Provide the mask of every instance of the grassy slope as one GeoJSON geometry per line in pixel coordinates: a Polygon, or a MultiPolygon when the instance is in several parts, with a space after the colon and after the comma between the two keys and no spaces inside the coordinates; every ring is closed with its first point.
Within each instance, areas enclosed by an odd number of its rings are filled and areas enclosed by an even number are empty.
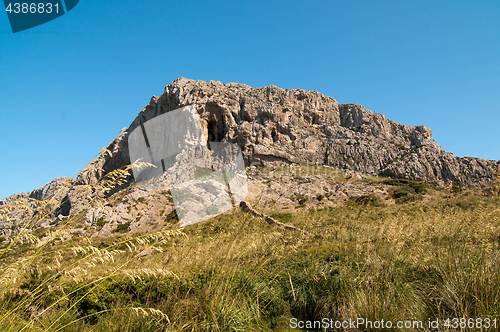
{"type": "Polygon", "coordinates": [[[500,318],[500,198],[471,190],[453,194],[430,189],[423,198],[402,200],[397,204],[385,204],[369,199],[356,199],[340,207],[321,210],[309,208],[291,214],[273,213],[274,218],[307,230],[310,235],[269,225],[263,220],[236,210],[178,232],[172,223],[157,233],[137,235],[118,234],[112,238],[76,239],[65,242],[54,240],[37,252],[36,245],[27,243],[17,246],[2,256],[0,330],[59,331],[288,331],[291,317],[302,320],[365,318],[373,320],[422,320],[452,317],[481,317],[500,318]]]}

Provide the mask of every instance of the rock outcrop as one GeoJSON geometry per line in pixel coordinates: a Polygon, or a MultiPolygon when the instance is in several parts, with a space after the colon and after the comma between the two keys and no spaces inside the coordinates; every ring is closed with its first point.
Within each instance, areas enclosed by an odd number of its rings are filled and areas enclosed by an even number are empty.
{"type": "MultiPolygon", "coordinates": [[[[443,150],[432,138],[432,131],[424,126],[408,126],[388,120],[384,115],[372,112],[357,104],[339,104],[334,98],[325,96],[318,92],[299,89],[287,90],[273,86],[253,88],[243,84],[199,81],[180,78],[167,85],[161,97],[153,96],[126,131],[114,140],[76,179],[57,178],[45,186],[26,193],[17,194],[0,201],[0,207],[21,201],[34,205],[32,209],[11,211],[0,220],[0,236],[7,236],[23,230],[26,225],[47,228],[68,222],[84,229],[91,236],[99,235],[106,236],[118,231],[140,232],[149,230],[176,220],[185,225],[230,209],[242,200],[260,208],[270,207],[288,212],[313,202],[315,206],[332,206],[361,197],[374,197],[391,203],[390,184],[367,183],[363,180],[379,175],[440,184],[482,187],[492,184],[500,162],[469,157],[461,158],[443,150]],[[106,174],[132,163],[130,150],[134,151],[134,139],[128,139],[134,130],[146,141],[147,131],[151,142],[164,140],[167,147],[171,139],[166,139],[163,130],[172,133],[185,126],[179,124],[173,111],[189,105],[190,118],[200,119],[189,133],[202,138],[191,150],[181,144],[165,156],[160,156],[163,176],[162,184],[169,183],[169,188],[158,186],[155,180],[146,176],[143,182],[135,184],[132,177],[123,179],[118,187],[104,194],[99,190],[104,184],[93,185],[106,174]],[[230,177],[227,168],[236,152],[240,161],[230,177]],[[154,118],[163,125],[156,126],[153,137],[146,122],[154,118]],[[49,215],[40,209],[37,201],[45,201],[40,206],[52,206],[49,215]],[[270,167],[264,173],[259,166],[270,167]],[[190,150],[196,157],[189,155],[190,150]]],[[[153,158],[159,146],[153,144],[153,150],[145,143],[148,154],[153,158]]]]}
{"type": "MultiPolygon", "coordinates": [[[[128,133],[150,119],[187,105],[195,105],[209,141],[237,143],[242,150],[246,165],[275,166],[294,163],[314,165],[325,164],[335,167],[360,172],[428,182],[442,182],[468,186],[486,186],[492,182],[496,168],[500,166],[500,161],[491,161],[470,157],[460,158],[442,149],[432,138],[432,131],[424,126],[408,126],[388,120],[384,115],[369,111],[359,104],[339,104],[334,98],[325,96],[318,92],[299,89],[287,90],[272,86],[253,88],[243,84],[199,81],[179,78],[165,87],[164,93],[159,97],[154,96],[128,128],[128,133]]],[[[118,143],[112,156],[100,162],[105,173],[131,163],[126,138],[118,143]]],[[[78,178],[77,184],[92,183],[99,176],[87,174],[78,178]]]]}
{"type": "Polygon", "coordinates": [[[31,221],[31,225],[40,227],[48,227],[49,223],[60,215],[68,216],[71,209],[70,201],[67,196],[76,180],[64,177],[58,177],[45,185],[30,192],[20,193],[12,195],[0,201],[0,208],[5,205],[9,205],[21,201],[32,209],[29,210],[20,208],[11,211],[8,215],[9,220],[4,220],[0,219],[0,236],[7,235],[11,235],[13,230],[25,226],[27,221],[31,221]],[[46,211],[41,214],[45,216],[41,222],[38,221],[36,215],[42,211],[37,201],[44,202],[41,206],[50,201],[51,211],[48,216],[46,211]]]}

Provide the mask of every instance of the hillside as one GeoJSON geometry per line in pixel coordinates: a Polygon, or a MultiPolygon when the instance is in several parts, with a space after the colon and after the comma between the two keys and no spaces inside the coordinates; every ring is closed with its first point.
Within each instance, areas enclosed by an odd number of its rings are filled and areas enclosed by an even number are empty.
{"type": "MultiPolygon", "coordinates": [[[[495,331],[500,326],[500,162],[474,158],[458,158],[440,148],[431,138],[432,131],[424,126],[412,127],[390,121],[355,104],[338,104],[335,99],[305,90],[285,90],[273,86],[254,89],[242,84],[196,81],[179,78],[166,87],[163,96],[152,98],[131,125],[84,167],[76,179],[58,178],[32,192],[13,195],[0,202],[0,331],[291,331],[301,322],[341,322],[361,318],[372,321],[426,323],[438,319],[439,327],[420,325],[397,329],[403,331],[447,331],[446,318],[462,318],[479,330],[487,323],[495,331]],[[185,135],[195,147],[175,143],[175,155],[156,157],[160,141],[174,131],[185,135]],[[138,141],[154,163],[130,161],[138,141]],[[197,220],[182,223],[186,214],[200,208],[197,220]],[[152,131],[148,121],[161,118],[159,132],[152,131]],[[183,108],[185,120],[165,116],[183,108]],[[236,155],[242,162],[224,160],[236,155]],[[184,121],[191,127],[185,134],[184,121]],[[184,186],[180,191],[175,179],[184,186]]],[[[374,331],[380,329],[359,325],[336,329],[346,331],[374,331]]]]}
{"type": "MultiPolygon", "coordinates": [[[[353,192],[358,188],[379,188],[379,193],[347,197],[334,205],[333,196],[309,198],[294,194],[292,206],[281,205],[271,198],[255,207],[287,227],[266,222],[267,219],[236,209],[201,223],[179,230],[175,213],[163,213],[164,221],[152,230],[134,233],[127,227],[109,228],[104,238],[73,229],[83,221],[79,215],[51,226],[19,235],[14,242],[2,241],[0,292],[0,331],[19,331],[28,325],[31,331],[186,331],[293,331],[293,322],[321,321],[325,318],[340,322],[351,319],[424,322],[439,319],[441,328],[432,331],[448,331],[444,326],[447,318],[456,317],[467,319],[481,317],[493,327],[499,325],[500,289],[500,201],[497,190],[436,188],[422,183],[382,178],[333,177],[353,192]],[[382,196],[382,188],[388,189],[382,196]]],[[[133,211],[148,211],[152,201],[159,197],[139,196],[144,191],[134,186],[110,197],[104,209],[121,204],[127,196],[133,211]]],[[[272,179],[276,170],[253,169],[249,178],[272,179]]],[[[101,217],[95,224],[101,233],[113,223],[101,217]]],[[[344,331],[376,331],[362,325],[344,331]]],[[[430,331],[417,325],[400,331],[430,331]]]]}
{"type": "MultiPolygon", "coordinates": [[[[197,81],[179,78],[165,87],[165,92],[159,97],[153,97],[127,129],[101,153],[100,157],[80,172],[76,180],[59,178],[33,192],[14,195],[0,202],[0,206],[21,197],[44,201],[50,199],[60,207],[45,220],[44,228],[58,217],[75,216],[89,201],[78,194],[84,188],[96,184],[98,179],[114,171],[131,164],[129,148],[129,135],[142,124],[184,106],[195,105],[207,142],[235,143],[241,149],[245,166],[282,167],[297,165],[316,167],[328,166],[339,172],[359,176],[384,176],[425,182],[440,186],[450,186],[487,187],[492,184],[495,172],[500,162],[467,157],[459,158],[441,149],[431,137],[433,132],[424,126],[411,127],[388,120],[384,115],[372,112],[359,105],[349,104],[340,104],[334,99],[313,91],[306,91],[301,89],[287,90],[272,86],[260,88],[252,88],[243,84],[197,81]]],[[[147,216],[129,215],[126,202],[119,208],[95,211],[95,207],[89,207],[93,215],[86,218],[86,222],[95,224],[97,219],[104,217],[118,223],[132,222],[132,228],[145,229],[147,223],[161,223],[160,210],[168,214],[168,209],[151,207],[147,216]]],[[[297,183],[294,190],[287,197],[295,193],[312,196],[333,194],[337,196],[345,195],[344,188],[338,183],[310,178],[309,188],[303,189],[304,185],[297,183]]],[[[0,228],[6,236],[28,216],[10,215],[13,222],[1,223],[0,228]]],[[[129,186],[134,182],[132,176],[125,176],[119,186],[115,186],[107,196],[129,186]]],[[[368,194],[377,190],[384,192],[387,188],[366,188],[360,191],[368,194]]],[[[274,183],[275,194],[281,196],[275,191],[285,190],[282,183],[274,183]]],[[[257,197],[255,189],[260,187],[253,184],[249,187],[254,189],[253,197],[257,197]]],[[[166,200],[158,197],[157,202],[163,206],[166,200]]],[[[156,195],[149,188],[146,195],[156,195]]],[[[271,183],[277,179],[266,179],[271,183]]],[[[249,180],[258,183],[259,179],[249,180]]]]}

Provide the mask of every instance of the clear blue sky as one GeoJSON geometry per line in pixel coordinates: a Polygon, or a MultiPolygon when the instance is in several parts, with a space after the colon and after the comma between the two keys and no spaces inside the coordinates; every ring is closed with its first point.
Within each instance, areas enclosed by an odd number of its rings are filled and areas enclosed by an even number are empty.
{"type": "Polygon", "coordinates": [[[256,87],[273,84],[285,88],[301,88],[318,91],[335,98],[341,103],[358,103],[373,111],[385,114],[389,119],[409,125],[426,125],[434,131],[433,138],[446,150],[461,156],[473,156],[488,159],[500,159],[500,0],[339,1],[174,1],[168,0],[122,1],[81,0],[74,9],[56,20],[23,32],[12,34],[6,13],[0,13],[0,147],[1,164],[0,198],[39,187],[59,176],[72,176],[123,128],[128,126],[152,95],[161,95],[165,85],[180,76],[195,79],[243,83],[256,87]]]}

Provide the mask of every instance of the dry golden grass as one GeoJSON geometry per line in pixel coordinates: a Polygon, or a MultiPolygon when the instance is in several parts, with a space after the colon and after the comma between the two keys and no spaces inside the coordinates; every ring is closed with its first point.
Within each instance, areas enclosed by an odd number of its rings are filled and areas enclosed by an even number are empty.
{"type": "MultiPolygon", "coordinates": [[[[468,189],[457,193],[429,188],[424,199],[396,204],[371,205],[363,201],[353,201],[335,208],[313,209],[287,214],[277,213],[275,218],[305,230],[308,234],[270,225],[261,218],[236,210],[181,230],[172,225],[151,233],[130,235],[122,234],[106,238],[89,238],[73,234],[72,239],[64,242],[57,239],[70,236],[65,229],[73,219],[69,218],[64,225],[39,237],[30,232],[29,224],[0,251],[0,331],[7,331],[246,331],[290,331],[289,319],[318,320],[326,317],[340,320],[361,317],[373,320],[422,320],[451,317],[466,318],[480,317],[500,320],[500,198],[491,191],[468,189]]],[[[98,182],[90,184],[81,193],[91,205],[128,178],[132,166],[101,176],[98,182]]],[[[103,150],[100,158],[115,151],[111,148],[103,150]]],[[[294,169],[298,175],[309,170],[294,169]]],[[[136,167],[151,166],[139,162],[136,167]]],[[[366,177],[364,181],[380,181],[366,177]]],[[[100,167],[96,161],[94,171],[100,167]]]]}

